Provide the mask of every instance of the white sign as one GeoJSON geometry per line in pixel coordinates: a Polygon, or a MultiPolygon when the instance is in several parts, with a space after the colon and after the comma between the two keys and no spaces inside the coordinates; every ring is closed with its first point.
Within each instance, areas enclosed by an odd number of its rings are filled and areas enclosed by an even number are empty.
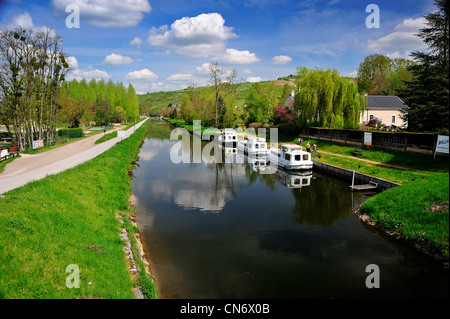
{"type": "Polygon", "coordinates": [[[126,138],[126,131],[120,130],[118,131],[117,132],[117,136],[121,138],[126,138]]]}
{"type": "Polygon", "coordinates": [[[364,132],[364,144],[367,145],[372,145],[372,133],[368,132],[364,132]]]}
{"type": "Polygon", "coordinates": [[[444,153],[449,154],[449,136],[438,135],[435,152],[444,153]]]}
{"type": "Polygon", "coordinates": [[[33,149],[37,149],[43,147],[44,145],[44,141],[42,140],[34,140],[36,141],[32,141],[32,147],[33,149]]]}

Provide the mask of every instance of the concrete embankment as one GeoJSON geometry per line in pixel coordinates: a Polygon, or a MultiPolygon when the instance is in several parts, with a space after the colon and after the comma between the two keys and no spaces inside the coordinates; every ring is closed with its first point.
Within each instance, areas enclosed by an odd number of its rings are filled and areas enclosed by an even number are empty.
{"type": "Polygon", "coordinates": [[[351,183],[354,174],[355,178],[355,184],[368,184],[371,182],[377,183],[380,190],[385,190],[402,185],[397,183],[383,179],[377,177],[356,172],[355,173],[353,171],[329,164],[317,161],[313,161],[314,163],[314,169],[316,169],[327,174],[339,177],[349,181],[351,183]]]}

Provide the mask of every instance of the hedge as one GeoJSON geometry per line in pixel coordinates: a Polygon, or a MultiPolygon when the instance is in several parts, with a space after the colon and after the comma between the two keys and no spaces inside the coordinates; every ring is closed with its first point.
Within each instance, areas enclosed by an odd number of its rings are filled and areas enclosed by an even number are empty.
{"type": "Polygon", "coordinates": [[[83,135],[83,129],[81,128],[75,128],[71,129],[62,129],[58,131],[58,136],[62,136],[72,138],[82,137],[83,135]]]}

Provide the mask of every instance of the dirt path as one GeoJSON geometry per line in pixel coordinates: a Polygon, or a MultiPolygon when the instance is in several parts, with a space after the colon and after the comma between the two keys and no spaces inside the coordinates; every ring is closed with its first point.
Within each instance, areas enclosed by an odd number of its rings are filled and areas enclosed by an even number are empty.
{"type": "MultiPolygon", "coordinates": [[[[0,194],[2,194],[33,181],[44,178],[48,175],[56,174],[81,164],[99,155],[118,143],[121,139],[117,137],[99,144],[95,144],[95,141],[102,137],[103,133],[51,150],[33,155],[25,154],[21,154],[22,157],[15,160],[7,165],[4,170],[0,175],[0,194]]],[[[126,131],[128,136],[134,132],[134,126],[126,131]]],[[[136,124],[136,129],[140,127],[145,121],[136,124]]]]}

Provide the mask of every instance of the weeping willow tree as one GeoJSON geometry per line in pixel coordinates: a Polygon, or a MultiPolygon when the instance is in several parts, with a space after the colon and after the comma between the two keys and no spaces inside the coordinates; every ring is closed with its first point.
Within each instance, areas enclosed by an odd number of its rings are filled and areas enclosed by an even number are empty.
{"type": "Polygon", "coordinates": [[[365,97],[359,94],[357,84],[341,77],[336,70],[308,69],[304,67],[299,67],[297,74],[297,90],[294,105],[294,110],[297,115],[299,128],[306,128],[315,126],[338,129],[349,129],[359,127],[360,115],[365,107],[365,97]]]}

